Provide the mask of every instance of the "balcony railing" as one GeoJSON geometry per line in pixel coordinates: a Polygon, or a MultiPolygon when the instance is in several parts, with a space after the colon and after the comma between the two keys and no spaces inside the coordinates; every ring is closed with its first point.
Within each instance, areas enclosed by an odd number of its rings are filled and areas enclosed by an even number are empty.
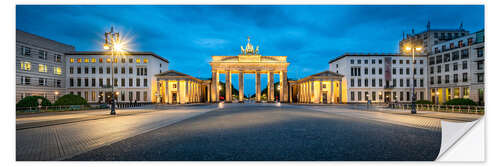
{"type": "Polygon", "coordinates": [[[391,89],[395,88],[395,85],[386,85],[385,84],[384,89],[391,89]]]}

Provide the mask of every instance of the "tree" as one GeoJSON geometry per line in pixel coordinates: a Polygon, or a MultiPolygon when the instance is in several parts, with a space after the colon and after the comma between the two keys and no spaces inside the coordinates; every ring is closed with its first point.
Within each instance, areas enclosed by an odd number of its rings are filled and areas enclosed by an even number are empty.
{"type": "Polygon", "coordinates": [[[477,103],[476,103],[470,99],[462,98],[456,98],[451,100],[450,100],[444,103],[444,105],[477,105],[477,103]]]}
{"type": "Polygon", "coordinates": [[[38,99],[42,99],[42,106],[51,106],[51,102],[47,99],[45,97],[39,96],[27,96],[20,100],[16,105],[16,107],[38,107],[38,99]]]}
{"type": "Polygon", "coordinates": [[[87,101],[83,98],[81,96],[70,94],[66,94],[68,95],[65,95],[56,100],[57,101],[53,104],[57,106],[64,105],[88,105],[87,101]]]}
{"type": "Polygon", "coordinates": [[[426,100],[420,100],[416,101],[416,104],[434,104],[430,101],[426,100]]]}

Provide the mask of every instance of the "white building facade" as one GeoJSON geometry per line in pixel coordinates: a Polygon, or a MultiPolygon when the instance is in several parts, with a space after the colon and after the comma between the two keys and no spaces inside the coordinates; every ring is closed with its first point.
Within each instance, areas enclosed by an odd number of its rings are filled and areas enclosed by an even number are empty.
{"type": "Polygon", "coordinates": [[[72,51],[75,49],[73,46],[54,41],[46,38],[29,33],[20,30],[16,30],[16,102],[27,96],[42,96],[53,102],[61,95],[65,94],[65,63],[64,59],[65,57],[64,53],[72,51]]]}
{"type": "Polygon", "coordinates": [[[403,39],[399,43],[399,49],[400,53],[405,53],[405,46],[411,42],[412,42],[416,45],[420,45],[423,49],[423,51],[416,54],[428,55],[432,52],[433,46],[439,43],[447,41],[469,35],[469,31],[463,29],[463,25],[461,24],[458,29],[432,29],[430,21],[429,23],[428,21],[427,26],[425,31],[418,33],[414,33],[413,29],[411,33],[405,34],[407,35],[403,34],[403,39]]]}
{"type": "Polygon", "coordinates": [[[428,67],[429,75],[430,100],[436,103],[442,103],[455,98],[467,98],[484,105],[484,29],[475,33],[459,38],[433,45],[432,52],[429,56],[429,63],[428,67]]]}
{"type": "Polygon", "coordinates": [[[412,85],[415,84],[415,92],[418,100],[422,100],[427,99],[428,90],[427,79],[427,56],[415,56],[415,80],[412,82],[412,58],[410,55],[390,54],[345,54],[330,61],[329,64],[330,71],[343,75],[346,91],[346,103],[365,103],[369,100],[373,103],[406,102],[411,102],[412,85]]]}
{"type": "Polygon", "coordinates": [[[71,52],[66,54],[66,83],[67,93],[79,95],[84,98],[90,103],[107,103],[114,94],[118,103],[150,103],[156,101],[156,95],[152,92],[156,92],[156,77],[153,75],[168,71],[169,60],[150,52],[130,52],[112,57],[110,52],[71,52]],[[112,82],[114,86],[114,93],[110,91],[112,82]],[[112,71],[114,74],[114,82],[112,79],[112,71]]]}

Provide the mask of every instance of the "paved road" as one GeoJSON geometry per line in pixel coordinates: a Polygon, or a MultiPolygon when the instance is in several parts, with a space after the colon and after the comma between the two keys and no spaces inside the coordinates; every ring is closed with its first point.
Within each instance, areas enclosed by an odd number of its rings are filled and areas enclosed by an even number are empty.
{"type": "Polygon", "coordinates": [[[220,109],[142,134],[69,158],[68,160],[434,160],[439,153],[441,138],[439,124],[432,118],[418,117],[419,121],[411,120],[416,116],[411,116],[377,112],[358,111],[342,107],[338,109],[306,106],[265,104],[226,104],[220,109]],[[408,117],[403,121],[398,120],[404,117],[408,117]]]}
{"type": "Polygon", "coordinates": [[[108,115],[109,111],[105,110],[95,111],[90,111],[50,113],[37,115],[25,116],[27,115],[19,116],[16,120],[16,127],[25,127],[17,130],[16,131],[16,160],[60,160],[74,156],[93,149],[143,133],[172,124],[179,121],[202,114],[217,108],[217,105],[206,105],[202,106],[185,106],[150,108],[123,110],[117,110],[118,115],[110,117],[108,115]]]}

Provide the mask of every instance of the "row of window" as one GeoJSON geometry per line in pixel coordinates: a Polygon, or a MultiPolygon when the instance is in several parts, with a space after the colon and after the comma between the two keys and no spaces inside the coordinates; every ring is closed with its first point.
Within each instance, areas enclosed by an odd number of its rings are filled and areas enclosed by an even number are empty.
{"type": "MultiPolygon", "coordinates": [[[[351,59],[350,62],[350,64],[355,64],[356,60],[357,62],[357,64],[362,64],[363,61],[365,65],[369,63],[369,60],[367,59],[363,60],[359,59],[357,60],[351,59]]],[[[408,60],[399,60],[399,64],[410,64],[411,59],[406,59],[408,60]]],[[[378,64],[382,64],[382,59],[377,59],[379,60],[373,59],[371,59],[371,64],[376,64],[377,60],[378,62],[378,64]]],[[[397,64],[398,61],[396,60],[392,60],[392,64],[397,64]]],[[[419,64],[423,64],[425,62],[422,60],[418,60],[419,64]]]]}
{"type": "MultiPolygon", "coordinates": [[[[96,58],[76,58],[76,62],[79,63],[83,63],[81,62],[88,63],[96,63],[96,58]]],[[[135,61],[138,64],[140,64],[142,59],[136,58],[135,61]]],[[[142,61],[145,65],[146,64],[148,63],[148,59],[144,58],[142,61]]],[[[75,58],[70,58],[69,61],[70,63],[74,63],[75,62],[75,58]]],[[[103,63],[104,62],[104,58],[100,58],[98,59],[99,63],[103,63]]],[[[134,61],[134,59],[133,58],[129,58],[128,61],[129,63],[133,63],[134,61]]],[[[106,58],[106,63],[111,63],[111,58],[106,58]]],[[[121,63],[126,63],[126,58],[121,58],[121,63]]],[[[114,58],[114,63],[116,63],[118,62],[118,58],[114,58]]]]}
{"type": "MultiPolygon", "coordinates": [[[[25,46],[21,46],[21,54],[22,56],[31,57],[32,55],[31,48],[25,46]]],[[[38,55],[39,58],[43,60],[47,60],[49,56],[48,52],[43,50],[39,50],[38,55]]],[[[62,55],[56,54],[54,56],[54,62],[61,62],[62,60],[62,55]]]]}
{"type": "MultiPolygon", "coordinates": [[[[484,70],[484,61],[477,61],[477,70],[484,70]]],[[[462,64],[462,69],[464,70],[468,69],[468,61],[463,61],[462,64]]],[[[458,64],[458,62],[452,63],[453,71],[457,71],[459,69],[458,64]]],[[[450,64],[445,64],[444,67],[444,72],[449,72],[450,70],[450,64]]],[[[437,65],[436,67],[436,71],[437,73],[441,73],[441,65],[437,65]]],[[[434,66],[431,66],[429,70],[430,70],[429,72],[430,74],[434,74],[434,66]]]]}
{"type": "Polygon", "coordinates": [[[467,49],[462,49],[464,50],[457,51],[450,53],[452,54],[448,53],[442,55],[432,56],[429,57],[429,65],[444,63],[452,61],[460,60],[461,59],[465,59],[469,58],[469,50],[467,49]]]}
{"type": "MultiPolygon", "coordinates": [[[[477,73],[477,82],[484,82],[484,73],[477,73]]],[[[468,73],[462,73],[462,82],[468,82],[468,73]]],[[[459,74],[453,74],[453,83],[458,83],[459,81],[459,74]]],[[[445,75],[444,78],[444,82],[445,84],[450,83],[450,75],[445,75]]],[[[437,76],[436,78],[437,84],[441,84],[442,82],[442,76],[437,76]]],[[[432,76],[430,78],[430,83],[431,85],[435,84],[434,80],[435,78],[436,77],[432,76]]]]}
{"type": "MultiPolygon", "coordinates": [[[[93,101],[104,102],[104,99],[108,99],[110,98],[111,94],[107,94],[107,95],[103,92],[90,91],[84,91],[83,94],[79,91],[75,92],[70,92],[70,94],[75,94],[76,92],[76,95],[80,96],[88,101],[93,101]],[[108,97],[104,97],[106,96],[110,96],[108,97]]],[[[119,98],[116,98],[117,102],[130,102],[141,101],[141,92],[139,91],[135,91],[135,97],[133,91],[128,91],[130,92],[119,93],[121,94],[115,95],[119,98]],[[128,95],[128,99],[124,98],[127,93],[128,95]]],[[[144,101],[148,101],[148,95],[147,91],[143,91],[145,92],[142,92],[142,100],[144,101]]]]}
{"type": "MultiPolygon", "coordinates": [[[[361,67],[351,67],[351,76],[361,76],[361,67]]],[[[383,70],[382,68],[378,68],[378,70],[375,68],[371,68],[371,73],[372,75],[376,75],[378,71],[378,75],[383,75],[383,70]]],[[[405,75],[410,75],[410,68],[399,68],[399,74],[402,75],[407,74],[405,75]]],[[[419,68],[419,73],[417,73],[417,68],[416,69],[415,67],[414,72],[416,75],[424,75],[424,68],[419,68]]],[[[369,68],[364,68],[364,75],[368,75],[370,72],[369,68]]],[[[397,68],[393,68],[392,70],[392,74],[395,75],[397,74],[397,68]]]]}
{"type": "MultiPolygon", "coordinates": [[[[38,78],[38,86],[49,86],[58,87],[58,88],[62,87],[61,80],[54,79],[54,85],[49,85],[48,80],[50,79],[46,78],[38,78]]],[[[37,83],[32,83],[32,78],[28,76],[21,76],[21,80],[20,84],[23,85],[33,85],[37,83]]]]}
{"type": "MultiPolygon", "coordinates": [[[[21,60],[20,65],[21,70],[27,71],[31,71],[31,62],[26,61],[22,61],[21,60]]],[[[45,73],[49,72],[48,71],[47,65],[45,64],[38,64],[38,72],[45,73]]],[[[62,74],[62,70],[61,67],[55,66],[53,68],[53,73],[56,75],[60,75],[62,74]]]]}
{"type": "MultiPolygon", "coordinates": [[[[438,38],[443,40],[448,39],[452,39],[457,38],[463,36],[465,36],[465,33],[460,33],[454,32],[456,33],[446,32],[448,33],[443,32],[439,33],[436,32],[432,35],[434,35],[434,38],[438,38]]],[[[424,37],[424,38],[428,37],[426,35],[428,34],[425,34],[424,37]]]]}
{"type": "Polygon", "coordinates": [[[455,45],[455,42],[452,42],[448,43],[448,46],[445,44],[442,45],[440,51],[439,47],[435,47],[434,49],[434,53],[438,53],[443,52],[457,48],[460,48],[465,46],[469,46],[475,43],[472,42],[474,42],[472,37],[471,37],[467,39],[467,45],[463,43],[465,42],[462,40],[457,41],[457,45],[455,45]],[[455,47],[456,46],[458,47],[455,47]]]}
{"type": "MultiPolygon", "coordinates": [[[[357,79],[357,87],[369,87],[370,83],[370,80],[368,79],[364,79],[364,83],[362,79],[357,79]],[[363,86],[362,82],[363,83],[365,84],[363,86]]],[[[410,87],[410,79],[405,79],[407,80],[401,79],[400,78],[399,83],[399,87],[405,87],[405,83],[406,83],[406,87],[410,87]]],[[[393,79],[392,81],[392,85],[391,85],[389,80],[386,80],[385,86],[390,87],[395,87],[398,85],[397,83],[397,79],[393,79]]],[[[415,79],[413,84],[417,87],[424,87],[424,79],[420,79],[419,83],[421,84],[417,85],[417,79],[415,79]]],[[[375,79],[371,79],[371,87],[377,87],[377,80],[375,79]]],[[[382,79],[378,79],[378,87],[384,87],[384,83],[382,79]]],[[[351,79],[350,82],[350,86],[352,87],[356,87],[356,84],[355,79],[351,79]]]]}
{"type": "MultiPolygon", "coordinates": [[[[463,87],[462,92],[460,92],[460,88],[456,87],[457,88],[446,88],[444,89],[445,93],[446,100],[450,100],[451,98],[451,93],[453,93],[454,97],[452,98],[458,98],[460,97],[460,93],[462,93],[462,97],[465,98],[469,98],[470,95],[470,91],[469,87],[463,87]]],[[[437,89],[431,89],[431,98],[436,98],[437,94],[436,93],[437,89]]]]}
{"type": "MultiPolygon", "coordinates": [[[[86,78],[79,78],[73,79],[75,78],[70,78],[69,81],[69,87],[94,87],[98,84],[99,87],[110,86],[111,86],[111,79],[107,77],[105,81],[103,78],[95,79],[97,78],[90,78],[92,79],[86,78]]],[[[126,86],[126,80],[125,78],[117,79],[116,77],[114,80],[114,86],[117,87],[117,86],[124,87],[126,86]],[[119,86],[118,82],[120,80],[120,84],[119,86]]],[[[135,87],[141,87],[141,79],[137,78],[135,80],[135,87]]],[[[133,88],[134,84],[134,79],[130,78],[128,80],[128,86],[133,88]]],[[[148,85],[148,79],[144,79],[142,80],[143,82],[142,87],[147,87],[148,85]]]]}
{"type": "MultiPolygon", "coordinates": [[[[379,101],[383,101],[384,99],[383,93],[381,92],[378,93],[378,96],[375,91],[372,91],[371,94],[367,91],[364,92],[360,91],[354,92],[356,91],[351,91],[350,94],[350,100],[353,101],[363,101],[363,98],[365,102],[366,101],[370,100],[375,101],[377,100],[377,96],[379,101]]],[[[406,101],[411,101],[411,92],[407,91],[405,92],[401,91],[399,96],[399,100],[403,102],[406,98],[406,101]]],[[[392,92],[392,99],[397,101],[398,99],[397,92],[392,92]]],[[[425,92],[421,91],[417,94],[420,94],[421,95],[417,97],[421,100],[425,99],[424,98],[424,93],[425,92]]],[[[390,95],[387,95],[386,98],[389,102],[390,100],[390,95]]]]}
{"type": "MultiPolygon", "coordinates": [[[[99,74],[103,74],[104,72],[104,68],[102,67],[97,68],[95,67],[76,67],[76,74],[95,74],[98,72],[99,74]]],[[[137,67],[136,70],[136,75],[139,76],[147,76],[147,68],[145,67],[137,67]]],[[[69,72],[70,74],[74,74],[75,72],[75,68],[73,67],[69,67],[69,72]]],[[[123,74],[127,73],[126,72],[126,68],[125,67],[121,67],[120,69],[120,73],[123,74]]],[[[133,68],[129,66],[128,70],[128,74],[133,74],[134,72],[133,68]]],[[[111,72],[111,67],[106,67],[106,74],[110,74],[111,72]]],[[[118,72],[118,67],[114,67],[114,73],[117,74],[118,72]]]]}

